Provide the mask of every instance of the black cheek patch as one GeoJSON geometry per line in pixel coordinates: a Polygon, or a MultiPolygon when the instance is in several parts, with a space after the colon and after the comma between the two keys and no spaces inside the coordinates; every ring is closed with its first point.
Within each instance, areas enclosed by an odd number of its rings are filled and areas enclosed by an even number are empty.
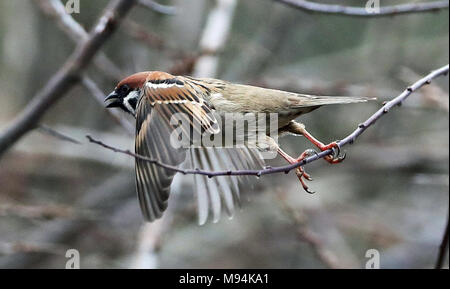
{"type": "Polygon", "coordinates": [[[131,107],[133,107],[134,110],[136,110],[137,100],[137,98],[131,98],[130,100],[129,98],[129,103],[131,107]]]}
{"type": "Polygon", "coordinates": [[[130,113],[129,112],[129,111],[123,104],[122,102],[118,107],[125,111],[126,112],[130,113]]]}

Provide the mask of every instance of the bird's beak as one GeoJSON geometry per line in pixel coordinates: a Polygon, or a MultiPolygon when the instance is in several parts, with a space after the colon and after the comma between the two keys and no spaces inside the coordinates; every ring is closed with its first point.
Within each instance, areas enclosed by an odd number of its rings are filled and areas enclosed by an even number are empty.
{"type": "Polygon", "coordinates": [[[107,108],[116,107],[120,106],[121,102],[118,94],[114,91],[108,95],[105,99],[106,106],[107,108]]]}

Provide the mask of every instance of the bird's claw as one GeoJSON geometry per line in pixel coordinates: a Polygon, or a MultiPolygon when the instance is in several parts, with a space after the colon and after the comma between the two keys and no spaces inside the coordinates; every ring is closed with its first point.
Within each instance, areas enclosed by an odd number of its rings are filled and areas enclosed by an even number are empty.
{"type": "Polygon", "coordinates": [[[304,168],[300,167],[296,169],[296,174],[303,188],[306,192],[310,194],[314,194],[315,193],[313,190],[309,189],[308,184],[307,186],[304,180],[305,179],[309,181],[313,181],[312,180],[311,176],[304,171],[304,168]]]}
{"type": "Polygon", "coordinates": [[[333,152],[332,154],[333,158],[334,159],[335,159],[339,156],[341,151],[339,146],[336,143],[336,146],[334,146],[331,148],[333,152]]]}
{"type": "Polygon", "coordinates": [[[340,162],[343,162],[341,161],[345,160],[346,156],[346,152],[342,153],[344,154],[338,156],[337,160],[340,162]]]}
{"type": "Polygon", "coordinates": [[[336,164],[342,162],[346,157],[346,153],[345,151],[342,155],[341,153],[341,149],[338,143],[340,141],[334,141],[326,146],[327,148],[331,148],[333,152],[331,155],[325,157],[325,160],[331,164],[336,164]]]}
{"type": "Polygon", "coordinates": [[[317,155],[317,152],[313,149],[307,149],[307,151],[306,149],[302,155],[304,157],[308,157],[313,155],[317,155]]]}
{"type": "MultiPolygon", "coordinates": [[[[307,184],[306,186],[305,180],[310,181],[314,180],[313,179],[310,174],[306,173],[304,168],[301,166],[296,169],[296,174],[303,188],[306,192],[310,194],[314,194],[316,192],[310,189],[309,188],[307,184]]],[[[300,162],[307,157],[317,154],[316,150],[311,149],[307,149],[309,150],[304,151],[297,160],[297,162],[300,162]]]]}
{"type": "Polygon", "coordinates": [[[316,192],[312,190],[307,187],[303,189],[309,194],[315,194],[316,192]]]}
{"type": "Polygon", "coordinates": [[[308,174],[304,172],[303,176],[304,176],[305,179],[309,181],[313,181],[313,178],[308,174]]]}

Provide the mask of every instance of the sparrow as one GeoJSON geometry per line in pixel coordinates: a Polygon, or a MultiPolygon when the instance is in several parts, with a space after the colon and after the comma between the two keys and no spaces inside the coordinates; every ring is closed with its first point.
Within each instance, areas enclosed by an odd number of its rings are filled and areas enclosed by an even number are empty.
{"type": "MultiPolygon", "coordinates": [[[[319,141],[306,130],[304,125],[294,120],[324,105],[358,103],[370,100],[364,97],[315,96],[234,83],[212,78],[196,78],[188,76],[176,76],[160,71],[145,71],[128,76],[117,84],[114,90],[105,99],[107,108],[117,107],[134,116],[136,120],[135,153],[174,166],[187,165],[209,171],[219,170],[264,168],[264,161],[261,156],[262,148],[275,151],[290,164],[297,163],[314,152],[309,149],[296,158],[285,153],[270,136],[266,135],[264,146],[227,148],[196,147],[191,149],[176,147],[169,144],[170,135],[175,127],[170,118],[176,113],[185,114],[192,127],[197,122],[204,131],[214,134],[221,132],[220,118],[227,113],[235,113],[239,114],[276,113],[278,119],[277,132],[279,136],[290,134],[303,136],[321,151],[333,149],[335,153],[325,158],[328,163],[335,164],[341,162],[346,156],[339,153],[339,147],[336,141],[326,144],[319,141]]],[[[146,221],[152,221],[162,216],[168,205],[170,188],[175,172],[157,166],[141,159],[135,159],[136,188],[142,213],[146,221]]],[[[229,216],[233,216],[235,204],[240,205],[239,185],[247,178],[230,176],[210,178],[200,175],[194,175],[196,191],[199,224],[203,224],[207,221],[210,210],[213,216],[213,223],[220,219],[222,205],[229,216]]],[[[298,167],[295,172],[305,192],[313,193],[306,184],[304,180],[312,180],[311,176],[305,172],[303,167],[298,167]]]]}

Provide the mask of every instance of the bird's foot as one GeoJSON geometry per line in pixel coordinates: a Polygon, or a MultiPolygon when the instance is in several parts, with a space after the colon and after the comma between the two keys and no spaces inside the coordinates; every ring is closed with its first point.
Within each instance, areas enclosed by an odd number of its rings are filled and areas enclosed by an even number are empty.
{"type": "Polygon", "coordinates": [[[333,141],[335,142],[332,142],[327,145],[322,145],[318,146],[321,151],[325,151],[329,149],[332,149],[334,153],[323,158],[325,160],[331,164],[337,164],[343,161],[346,157],[346,153],[341,154],[341,151],[338,141],[333,141]]]}
{"type": "MultiPolygon", "coordinates": [[[[311,191],[305,181],[305,180],[309,181],[313,180],[310,174],[306,173],[306,172],[303,166],[299,166],[296,170],[296,174],[303,188],[306,192],[310,194],[314,194],[316,192],[312,190],[311,191]]],[[[304,159],[312,155],[317,154],[316,151],[312,150],[313,149],[308,149],[299,156],[294,162],[296,163],[300,162],[304,159]]]]}
{"type": "MultiPolygon", "coordinates": [[[[311,149],[309,149],[302,153],[298,158],[294,158],[290,156],[282,150],[278,148],[278,152],[288,163],[292,164],[296,164],[302,161],[306,158],[312,155],[317,154],[317,152],[311,149]]],[[[305,180],[309,181],[313,180],[310,174],[306,173],[304,167],[300,166],[295,169],[296,170],[296,174],[303,188],[306,192],[311,194],[315,193],[313,190],[309,189],[308,185],[306,184],[305,180]]]]}

